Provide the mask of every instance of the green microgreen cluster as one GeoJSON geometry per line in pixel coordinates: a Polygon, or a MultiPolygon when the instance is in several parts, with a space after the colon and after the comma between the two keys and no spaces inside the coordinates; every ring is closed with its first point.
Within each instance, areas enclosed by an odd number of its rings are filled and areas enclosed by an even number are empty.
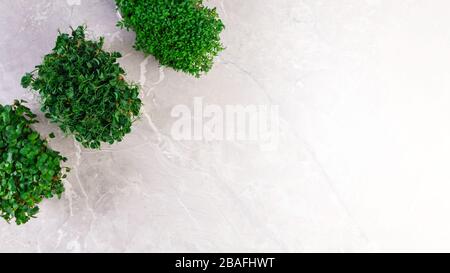
{"type": "Polygon", "coordinates": [[[127,83],[124,78],[125,72],[116,61],[122,55],[117,52],[110,53],[103,50],[104,40],[103,36],[99,41],[87,40],[85,36],[85,27],[79,26],[71,34],[60,33],[57,39],[55,47],[51,53],[45,56],[41,65],[37,66],[35,71],[26,74],[22,79],[22,86],[26,88],[31,86],[32,89],[39,92],[41,98],[42,110],[51,121],[56,122],[65,133],[74,135],[76,140],[87,148],[100,148],[102,142],[113,144],[117,141],[121,141],[126,134],[130,133],[132,124],[139,114],[142,103],[139,97],[139,89],[137,85],[127,83]]]}
{"type": "Polygon", "coordinates": [[[212,68],[214,58],[223,48],[220,39],[220,33],[225,28],[215,8],[211,9],[204,6],[201,0],[116,0],[118,8],[123,18],[118,24],[119,27],[135,30],[136,36],[135,48],[153,56],[162,64],[198,77],[212,68]]]}
{"type": "Polygon", "coordinates": [[[19,101],[15,101],[13,105],[0,106],[0,216],[4,218],[7,222],[15,218],[15,221],[18,225],[26,223],[30,218],[35,216],[39,210],[38,204],[45,198],[60,197],[64,190],[63,184],[61,180],[66,177],[60,163],[67,160],[56,152],[47,147],[46,141],[41,139],[39,134],[29,126],[37,122],[33,113],[19,101]]]}

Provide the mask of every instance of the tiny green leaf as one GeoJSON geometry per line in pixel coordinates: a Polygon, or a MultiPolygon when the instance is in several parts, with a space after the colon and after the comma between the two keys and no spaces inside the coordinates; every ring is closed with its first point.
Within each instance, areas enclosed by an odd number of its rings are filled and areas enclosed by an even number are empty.
{"type": "Polygon", "coordinates": [[[28,88],[30,85],[32,81],[32,75],[31,73],[27,73],[22,77],[21,82],[21,84],[24,88],[28,88]]]}

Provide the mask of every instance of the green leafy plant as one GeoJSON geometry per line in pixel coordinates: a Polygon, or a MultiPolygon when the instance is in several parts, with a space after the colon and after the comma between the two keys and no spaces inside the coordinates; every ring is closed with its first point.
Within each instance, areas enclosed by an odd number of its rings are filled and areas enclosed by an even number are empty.
{"type": "Polygon", "coordinates": [[[213,58],[224,49],[220,41],[220,34],[224,26],[215,9],[210,9],[202,5],[202,0],[116,0],[117,6],[123,18],[118,24],[119,27],[135,30],[136,34],[135,48],[153,56],[162,64],[198,77],[210,70],[213,64],[213,58]]]}
{"type": "MultiPolygon", "coordinates": [[[[63,182],[60,180],[66,177],[60,162],[67,160],[58,153],[48,148],[46,141],[41,139],[39,134],[31,128],[31,125],[37,122],[36,117],[29,109],[22,104],[25,101],[16,101],[13,105],[0,106],[0,216],[4,218],[7,222],[15,218],[15,221],[18,225],[26,223],[30,218],[35,216],[39,210],[38,204],[45,198],[60,197],[64,190],[63,182]]],[[[67,172],[70,169],[65,168],[67,172]]]]}
{"type": "Polygon", "coordinates": [[[101,37],[99,41],[87,40],[85,36],[86,27],[80,26],[70,34],[60,33],[58,37],[53,52],[45,56],[41,65],[37,66],[35,71],[26,74],[22,79],[22,84],[24,88],[30,87],[34,90],[38,91],[41,96],[42,111],[46,113],[46,117],[57,123],[64,133],[73,134],[76,140],[87,148],[100,148],[102,141],[112,144],[117,141],[121,141],[125,135],[131,131],[132,124],[139,114],[142,103],[139,97],[139,87],[134,84],[130,84],[125,81],[125,72],[116,61],[122,55],[117,52],[110,53],[102,50],[105,38],[101,37]]]}

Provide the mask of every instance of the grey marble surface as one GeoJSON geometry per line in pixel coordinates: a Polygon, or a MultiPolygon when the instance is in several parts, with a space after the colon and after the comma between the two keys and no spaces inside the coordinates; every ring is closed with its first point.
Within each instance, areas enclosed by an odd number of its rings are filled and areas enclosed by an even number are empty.
{"type": "Polygon", "coordinates": [[[16,98],[27,99],[42,121],[36,128],[43,134],[54,131],[58,137],[50,142],[52,147],[66,155],[73,170],[65,183],[66,191],[61,200],[53,199],[42,203],[39,217],[20,227],[0,221],[0,252],[121,252],[330,251],[381,251],[450,250],[450,200],[450,174],[448,165],[450,153],[450,31],[449,2],[442,0],[429,1],[407,0],[210,0],[207,5],[216,7],[227,27],[223,34],[223,41],[227,48],[219,57],[212,71],[207,76],[197,79],[160,67],[153,57],[146,57],[132,48],[134,34],[114,27],[118,19],[113,0],[0,0],[0,103],[10,103],[16,98]],[[38,98],[20,87],[20,76],[32,69],[53,46],[58,29],[64,30],[80,24],[88,24],[91,37],[106,36],[106,49],[121,51],[125,57],[119,59],[130,79],[143,85],[142,97],[145,104],[141,118],[123,142],[97,151],[83,149],[70,138],[63,136],[56,126],[48,123],[39,111],[38,98]],[[171,110],[178,104],[192,105],[194,97],[202,97],[207,104],[226,105],[278,105],[280,109],[280,141],[276,151],[263,151],[255,143],[243,141],[176,141],[171,136],[171,110]]]}

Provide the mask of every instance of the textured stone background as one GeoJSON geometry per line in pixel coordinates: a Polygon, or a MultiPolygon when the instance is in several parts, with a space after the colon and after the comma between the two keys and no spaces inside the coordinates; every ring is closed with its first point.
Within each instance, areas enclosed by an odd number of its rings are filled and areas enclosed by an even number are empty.
{"type": "Polygon", "coordinates": [[[64,31],[71,25],[88,24],[91,37],[106,36],[106,49],[121,51],[124,56],[120,61],[128,73],[129,80],[142,83],[145,112],[124,142],[96,151],[82,149],[41,116],[37,128],[41,133],[56,132],[57,136],[50,145],[68,156],[73,170],[66,182],[66,192],[61,200],[44,201],[38,218],[20,227],[0,221],[0,251],[56,252],[213,251],[351,251],[450,250],[450,185],[450,88],[450,22],[448,1],[403,0],[210,0],[208,5],[217,7],[227,27],[222,37],[227,50],[220,55],[214,68],[207,76],[197,79],[160,67],[154,59],[133,50],[134,34],[116,28],[117,16],[113,0],[0,0],[0,103],[11,103],[16,97],[29,100],[33,109],[38,112],[38,99],[19,85],[21,75],[32,69],[53,46],[58,28],[64,31]],[[179,104],[191,105],[194,97],[203,97],[207,104],[279,104],[281,112],[281,142],[278,151],[264,153],[252,142],[176,142],[170,136],[172,106],[179,104]]]}

